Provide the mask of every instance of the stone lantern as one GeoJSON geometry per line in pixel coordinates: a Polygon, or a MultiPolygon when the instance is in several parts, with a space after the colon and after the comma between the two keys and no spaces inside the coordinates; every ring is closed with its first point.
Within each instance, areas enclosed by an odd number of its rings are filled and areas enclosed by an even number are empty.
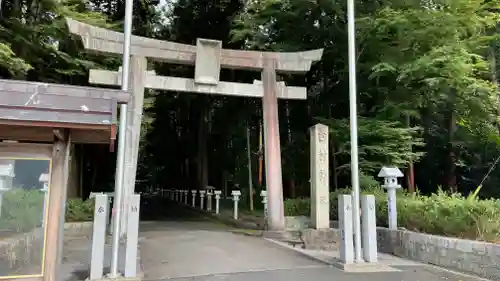
{"type": "Polygon", "coordinates": [[[396,189],[402,188],[398,183],[398,178],[403,177],[403,173],[396,167],[382,167],[377,177],[384,178],[384,183],[382,187],[388,190],[388,223],[389,229],[397,229],[397,214],[396,193],[396,189]]]}
{"type": "Polygon", "coordinates": [[[240,199],[241,193],[241,191],[239,190],[233,190],[231,193],[231,194],[233,197],[234,206],[233,209],[233,217],[236,221],[238,218],[238,203],[240,199]]]}

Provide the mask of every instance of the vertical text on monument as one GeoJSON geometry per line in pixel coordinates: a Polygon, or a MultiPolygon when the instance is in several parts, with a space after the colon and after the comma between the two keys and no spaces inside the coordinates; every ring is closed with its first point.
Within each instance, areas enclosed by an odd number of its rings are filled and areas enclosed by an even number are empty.
{"type": "Polygon", "coordinates": [[[317,124],[311,128],[311,218],[313,227],[317,229],[328,228],[330,219],[329,214],[329,174],[328,167],[329,169],[328,152],[328,136],[329,130],[328,126],[321,124],[317,124]]]}

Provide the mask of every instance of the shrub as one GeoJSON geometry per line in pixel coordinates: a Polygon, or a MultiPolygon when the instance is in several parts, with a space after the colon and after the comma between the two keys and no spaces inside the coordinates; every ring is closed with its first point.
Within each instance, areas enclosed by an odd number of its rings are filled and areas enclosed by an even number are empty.
{"type": "MultiPolygon", "coordinates": [[[[13,188],[13,189],[3,193],[0,217],[0,231],[7,232],[25,232],[42,225],[43,208],[44,200],[44,192],[37,189],[33,189],[13,188]]],[[[70,222],[81,221],[89,221],[93,219],[94,209],[94,200],[68,199],[66,205],[66,221],[70,222]]]]}
{"type": "MultiPolygon", "coordinates": [[[[400,226],[410,230],[432,234],[490,241],[496,241],[500,235],[500,221],[496,218],[500,217],[500,200],[495,199],[481,200],[466,198],[458,194],[448,194],[440,191],[430,196],[424,196],[417,194],[410,194],[400,191],[397,195],[398,221],[400,226]]],[[[380,188],[372,188],[371,190],[361,192],[367,194],[374,194],[376,199],[377,226],[387,226],[387,194],[380,188]]],[[[310,215],[310,198],[300,198],[298,199],[290,199],[285,201],[285,214],[289,216],[310,215]]],[[[351,190],[343,189],[330,193],[330,202],[331,210],[330,215],[332,220],[338,220],[337,204],[339,194],[349,194],[351,190]]]]}
{"type": "Polygon", "coordinates": [[[66,207],[66,221],[69,222],[85,221],[89,221],[93,220],[95,201],[94,199],[90,199],[85,201],[79,198],[72,198],[67,200],[66,207]]]}

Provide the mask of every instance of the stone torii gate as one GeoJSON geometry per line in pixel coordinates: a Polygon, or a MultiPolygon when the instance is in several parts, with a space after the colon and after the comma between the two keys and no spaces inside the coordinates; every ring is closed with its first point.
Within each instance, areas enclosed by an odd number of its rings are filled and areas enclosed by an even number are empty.
{"type": "MultiPolygon", "coordinates": [[[[263,101],[266,174],[268,201],[268,224],[269,230],[279,231],[285,228],[284,218],[281,158],[277,103],[277,99],[307,99],[307,89],[303,87],[291,87],[276,81],[276,73],[288,73],[299,74],[308,72],[313,62],[321,60],[323,49],[289,53],[249,51],[222,49],[222,41],[197,38],[196,46],[136,36],[131,37],[131,76],[130,87],[133,97],[129,106],[126,143],[127,151],[125,158],[126,165],[125,178],[125,198],[134,191],[143,103],[145,88],[205,94],[213,94],[248,97],[262,97],[263,101]],[[147,71],[147,58],[170,63],[195,65],[195,79],[158,76],[147,71]],[[262,85],[220,81],[220,68],[242,69],[262,72],[262,85]]],[[[96,27],[67,18],[70,33],[81,37],[85,49],[95,52],[113,54],[122,54],[124,34],[96,27]]],[[[119,72],[100,70],[91,70],[89,79],[91,83],[110,85],[121,85],[119,72]]]]}

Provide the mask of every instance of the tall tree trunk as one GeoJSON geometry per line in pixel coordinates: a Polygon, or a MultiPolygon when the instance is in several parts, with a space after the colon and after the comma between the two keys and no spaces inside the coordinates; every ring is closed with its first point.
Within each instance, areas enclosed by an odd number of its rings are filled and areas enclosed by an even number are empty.
{"type": "Polygon", "coordinates": [[[199,157],[199,189],[205,189],[208,185],[208,174],[207,143],[208,139],[207,120],[207,109],[205,105],[203,105],[200,113],[199,134],[198,159],[199,157]]]}
{"type": "Polygon", "coordinates": [[[338,177],[337,168],[338,162],[337,164],[336,150],[336,146],[333,137],[330,137],[330,147],[333,160],[332,163],[332,171],[333,185],[334,189],[338,189],[338,177]]]}
{"type": "Polygon", "coordinates": [[[254,194],[252,174],[252,168],[251,153],[250,136],[251,126],[250,121],[247,121],[246,135],[247,155],[248,164],[247,162],[248,175],[249,193],[249,195],[250,211],[254,212],[254,194]]]}
{"type": "MultiPolygon", "coordinates": [[[[408,188],[408,190],[410,193],[414,193],[415,191],[414,171],[414,169],[413,160],[410,159],[407,170],[406,177],[407,184],[408,188]]],[[[406,125],[409,129],[411,126],[411,121],[410,116],[407,112],[405,115],[406,123],[406,125]]],[[[410,151],[412,151],[412,146],[410,143],[410,151]]]]}
{"type": "MultiPolygon", "coordinates": [[[[332,171],[333,185],[334,189],[338,189],[338,181],[337,164],[336,150],[335,139],[332,135],[329,138],[329,144],[332,157],[331,166],[332,164],[332,171]]],[[[332,112],[332,108],[333,107],[329,106],[329,118],[332,119],[333,117],[332,112]]],[[[327,86],[326,79],[327,78],[323,78],[324,88],[327,86]]]]}
{"type": "MultiPolygon", "coordinates": [[[[456,155],[454,151],[454,136],[456,123],[455,116],[453,108],[453,102],[450,102],[446,120],[447,124],[446,125],[448,132],[448,142],[447,146],[448,150],[447,168],[446,175],[446,181],[448,188],[450,192],[457,192],[456,164],[456,155]]],[[[454,95],[454,93],[451,94],[454,95]]]]}
{"type": "Polygon", "coordinates": [[[263,182],[263,152],[264,154],[263,147],[263,125],[261,121],[259,119],[259,169],[258,180],[259,186],[263,187],[262,186],[263,182]]]}
{"type": "MultiPolygon", "coordinates": [[[[287,135],[287,146],[290,148],[292,145],[292,134],[290,116],[290,106],[288,101],[286,101],[285,106],[286,117],[287,135]]],[[[294,166],[290,164],[292,163],[288,163],[289,168],[293,170],[289,173],[290,177],[288,181],[290,191],[289,189],[289,195],[292,199],[296,197],[295,173],[294,166]]]]}
{"type": "MultiPolygon", "coordinates": [[[[491,71],[491,81],[495,86],[498,91],[498,83],[497,70],[496,53],[495,46],[490,46],[489,51],[490,73],[491,71]]],[[[496,92],[499,93],[496,95],[497,101],[498,104],[499,102],[499,106],[497,109],[497,116],[500,116],[500,93],[496,92]]],[[[497,124],[497,129],[500,133],[500,124],[498,121],[497,124]]]]}

